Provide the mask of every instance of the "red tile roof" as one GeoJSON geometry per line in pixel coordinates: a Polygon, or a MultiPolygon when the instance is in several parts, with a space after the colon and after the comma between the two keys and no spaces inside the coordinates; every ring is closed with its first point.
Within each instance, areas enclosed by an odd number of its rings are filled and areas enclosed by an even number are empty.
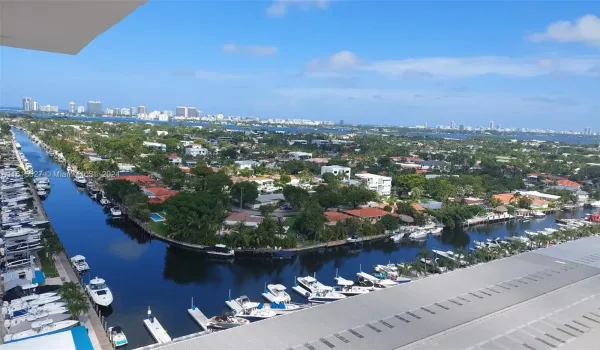
{"type": "Polygon", "coordinates": [[[564,179],[565,180],[560,180],[556,181],[556,184],[561,186],[572,187],[581,187],[581,185],[576,182],[570,180],[564,179]]]}
{"type": "Polygon", "coordinates": [[[345,214],[341,212],[333,211],[326,211],[324,214],[326,218],[328,223],[334,223],[352,218],[352,216],[345,214]]]}
{"type": "Polygon", "coordinates": [[[169,154],[165,156],[169,159],[173,159],[182,158],[179,155],[175,154],[169,154]]]}
{"type": "Polygon", "coordinates": [[[151,184],[156,183],[156,180],[146,175],[129,175],[125,176],[119,176],[113,179],[116,180],[123,180],[128,181],[134,183],[144,183],[151,184]]]}
{"type": "Polygon", "coordinates": [[[149,197],[149,202],[152,203],[161,203],[163,202],[170,197],[175,195],[179,193],[178,191],[174,190],[170,190],[164,187],[156,186],[152,187],[145,187],[144,190],[153,194],[155,196],[150,198],[149,197]]]}
{"type": "Polygon", "coordinates": [[[375,218],[382,217],[386,215],[395,215],[388,212],[384,210],[377,208],[373,208],[370,207],[366,208],[362,208],[350,210],[345,210],[344,213],[345,213],[352,216],[363,218],[375,218]]]}

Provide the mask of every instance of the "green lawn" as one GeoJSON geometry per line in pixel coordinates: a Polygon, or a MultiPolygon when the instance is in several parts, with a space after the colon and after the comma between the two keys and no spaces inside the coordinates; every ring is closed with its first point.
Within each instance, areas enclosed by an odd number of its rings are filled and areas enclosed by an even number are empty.
{"type": "Polygon", "coordinates": [[[42,270],[44,273],[46,278],[59,277],[59,276],[56,270],[54,263],[51,258],[52,257],[46,257],[46,253],[45,249],[41,249],[40,251],[39,249],[38,255],[40,262],[42,270]]]}
{"type": "Polygon", "coordinates": [[[155,222],[151,220],[149,223],[150,228],[153,232],[162,236],[165,237],[167,236],[167,228],[165,222],[166,221],[159,222],[155,222]]]}

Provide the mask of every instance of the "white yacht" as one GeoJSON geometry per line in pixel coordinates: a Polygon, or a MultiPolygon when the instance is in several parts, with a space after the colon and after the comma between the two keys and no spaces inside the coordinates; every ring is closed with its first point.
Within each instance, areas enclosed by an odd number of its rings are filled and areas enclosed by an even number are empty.
{"type": "Polygon", "coordinates": [[[368,287],[373,287],[376,289],[380,289],[392,287],[398,285],[397,283],[391,280],[385,279],[379,279],[374,276],[371,275],[364,272],[359,272],[358,271],[357,276],[360,282],[364,283],[368,287]]]}
{"type": "Polygon", "coordinates": [[[113,297],[112,293],[108,287],[103,279],[97,277],[92,279],[88,285],[86,285],[86,289],[91,296],[94,303],[100,306],[108,307],[113,301],[113,297]]]}
{"type": "Polygon", "coordinates": [[[356,286],[354,282],[349,280],[346,280],[342,278],[338,277],[337,280],[338,288],[335,290],[339,293],[344,295],[348,297],[351,296],[359,295],[368,293],[374,290],[374,288],[370,287],[356,286]]]}
{"type": "Polygon", "coordinates": [[[4,337],[5,343],[8,342],[24,339],[49,333],[71,328],[78,324],[80,321],[71,320],[62,321],[53,323],[41,322],[37,323],[34,329],[34,324],[32,324],[32,328],[33,329],[13,334],[10,334],[4,337]]]}
{"type": "Polygon", "coordinates": [[[544,212],[540,211],[533,211],[532,214],[533,217],[538,218],[542,218],[546,216],[546,214],[544,212]]]}
{"type": "Polygon", "coordinates": [[[246,319],[251,322],[258,321],[266,319],[273,317],[278,314],[270,308],[265,307],[262,303],[251,302],[244,304],[243,310],[235,315],[239,317],[246,319]]]}
{"type": "Polygon", "coordinates": [[[344,299],[348,296],[333,290],[325,290],[321,291],[312,292],[308,298],[308,303],[326,303],[344,299]]]}
{"type": "Polygon", "coordinates": [[[71,261],[76,270],[80,273],[81,273],[85,272],[89,270],[89,266],[87,262],[85,257],[81,255],[77,255],[73,257],[72,256],[71,261]]]}
{"type": "Polygon", "coordinates": [[[110,209],[111,217],[115,219],[120,218],[122,215],[122,213],[119,207],[111,207],[110,209]]]}
{"type": "Polygon", "coordinates": [[[263,297],[270,302],[281,303],[279,302],[287,303],[291,302],[291,297],[286,291],[286,287],[281,284],[268,284],[264,293],[262,293],[263,297]]]}
{"type": "Polygon", "coordinates": [[[16,326],[26,322],[34,322],[40,320],[45,319],[49,317],[56,321],[61,321],[66,319],[70,317],[68,313],[68,309],[65,307],[58,308],[46,311],[42,311],[33,313],[28,313],[20,316],[14,317],[9,320],[5,320],[4,323],[5,328],[9,329],[16,326]]]}
{"type": "Polygon", "coordinates": [[[115,327],[110,327],[108,328],[109,338],[115,348],[116,348],[128,345],[128,341],[121,327],[119,326],[113,326],[115,327]]]}
{"type": "Polygon", "coordinates": [[[425,230],[420,229],[410,233],[409,238],[412,240],[425,240],[427,237],[429,233],[429,232],[425,230]]]}
{"type": "Polygon", "coordinates": [[[600,208],[600,201],[594,201],[596,202],[592,202],[590,205],[594,208],[600,208]]]}
{"type": "Polygon", "coordinates": [[[80,173],[78,173],[73,180],[76,185],[80,187],[85,187],[87,183],[87,181],[85,177],[80,173]]]}
{"type": "Polygon", "coordinates": [[[216,245],[209,247],[205,248],[206,253],[209,257],[216,258],[224,258],[226,259],[233,258],[235,254],[234,250],[222,244],[216,244],[216,245]]]}
{"type": "Polygon", "coordinates": [[[315,292],[320,291],[333,290],[332,286],[327,286],[318,281],[314,277],[310,276],[306,276],[304,277],[298,277],[297,280],[298,284],[309,292],[315,292]]]}
{"type": "Polygon", "coordinates": [[[105,197],[103,197],[102,199],[101,197],[100,204],[105,207],[106,207],[111,205],[111,201],[105,197]]]}

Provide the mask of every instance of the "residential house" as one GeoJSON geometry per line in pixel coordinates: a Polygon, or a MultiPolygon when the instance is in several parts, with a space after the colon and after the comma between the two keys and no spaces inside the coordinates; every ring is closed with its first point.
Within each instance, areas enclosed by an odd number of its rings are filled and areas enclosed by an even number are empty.
{"type": "Polygon", "coordinates": [[[337,165],[334,165],[330,166],[322,166],[321,169],[321,175],[323,175],[327,173],[331,173],[337,177],[343,177],[344,180],[350,180],[351,174],[351,168],[337,165]]]}
{"type": "Polygon", "coordinates": [[[386,211],[379,208],[365,207],[366,208],[361,208],[349,210],[345,210],[344,213],[350,216],[358,218],[362,220],[372,222],[370,223],[375,223],[385,216],[388,215],[398,216],[386,211]]]}
{"type": "Polygon", "coordinates": [[[151,187],[143,187],[142,190],[148,197],[150,203],[163,203],[166,199],[179,193],[178,191],[168,189],[162,186],[153,186],[151,187]]]}
{"type": "Polygon", "coordinates": [[[560,196],[544,193],[537,191],[520,191],[520,195],[526,196],[532,198],[545,200],[550,202],[554,202],[560,199],[561,198],[560,196]]]}
{"type": "Polygon", "coordinates": [[[157,180],[149,176],[145,175],[127,175],[123,176],[119,176],[113,179],[116,180],[123,180],[138,184],[138,185],[143,186],[152,186],[156,184],[157,180]]]}
{"type": "Polygon", "coordinates": [[[549,188],[557,190],[564,190],[572,192],[576,192],[580,191],[581,187],[581,185],[577,182],[566,179],[562,179],[554,181],[554,185],[550,186],[549,187],[549,188]]]}
{"type": "Polygon", "coordinates": [[[250,203],[244,203],[244,206],[250,209],[255,210],[259,210],[261,206],[270,205],[279,205],[280,201],[284,201],[284,197],[283,194],[279,193],[277,194],[276,194],[259,195],[255,201],[250,203]]]}
{"type": "MultiPolygon", "coordinates": [[[[496,199],[502,204],[505,205],[511,204],[515,205],[518,201],[518,197],[519,196],[515,197],[515,193],[504,193],[500,194],[496,194],[492,197],[496,199]]],[[[529,198],[531,201],[531,209],[543,209],[548,208],[549,201],[542,199],[537,198],[528,196],[521,194],[521,197],[529,198]]]]}
{"type": "Polygon", "coordinates": [[[338,223],[336,222],[342,222],[348,219],[354,218],[351,216],[342,212],[336,211],[325,211],[324,216],[325,214],[326,220],[327,220],[326,225],[334,225],[338,223]]]}
{"type": "Polygon", "coordinates": [[[421,165],[423,169],[435,170],[444,171],[449,171],[451,166],[451,163],[445,161],[439,160],[429,160],[421,162],[421,165]]]}
{"type": "Polygon", "coordinates": [[[151,142],[143,141],[143,145],[149,148],[153,148],[163,150],[161,151],[166,151],[166,144],[151,142]]]}
{"type": "Polygon", "coordinates": [[[192,144],[192,145],[185,148],[185,154],[188,155],[195,157],[202,156],[206,156],[208,153],[208,149],[205,148],[200,145],[196,144],[192,144]]]}
{"type": "Polygon", "coordinates": [[[169,154],[165,156],[169,161],[170,163],[175,165],[179,165],[182,163],[182,159],[179,155],[175,154],[169,154]]]}
{"type": "Polygon", "coordinates": [[[391,196],[392,178],[390,177],[366,173],[361,173],[354,175],[366,184],[368,188],[376,192],[381,196],[391,196]]]}
{"type": "Polygon", "coordinates": [[[258,166],[259,164],[259,162],[251,160],[239,160],[241,161],[236,161],[234,162],[238,167],[241,170],[248,169],[252,169],[258,166]]]}
{"type": "Polygon", "coordinates": [[[287,158],[291,160],[307,160],[312,159],[312,153],[302,152],[290,152],[287,154],[287,158]]]}
{"type": "Polygon", "coordinates": [[[238,225],[242,223],[246,226],[251,227],[255,227],[259,225],[263,221],[263,217],[253,215],[247,212],[234,212],[226,218],[223,224],[230,227],[238,225]]]}

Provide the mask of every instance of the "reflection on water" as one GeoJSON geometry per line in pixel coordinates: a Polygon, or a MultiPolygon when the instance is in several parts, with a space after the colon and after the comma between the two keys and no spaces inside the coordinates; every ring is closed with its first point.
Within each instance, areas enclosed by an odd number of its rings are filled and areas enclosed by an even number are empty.
{"type": "MultiPolygon", "coordinates": [[[[70,178],[50,178],[52,189],[44,204],[53,226],[69,255],[83,254],[90,265],[90,276],[105,278],[114,296],[113,311],[107,318],[109,326],[118,325],[123,327],[132,348],[153,343],[142,323],[149,305],[173,338],[201,331],[186,313],[192,296],[196,304],[208,317],[224,312],[224,302],[230,296],[248,295],[252,299],[259,302],[265,283],[282,283],[291,289],[296,276],[314,275],[325,284],[333,284],[336,270],[345,278],[354,279],[358,270],[371,271],[374,265],[388,262],[413,261],[422,248],[447,250],[474,246],[473,241],[520,234],[525,230],[537,230],[554,225],[554,217],[550,216],[525,223],[516,222],[471,228],[467,230],[444,230],[442,237],[429,237],[426,241],[400,245],[383,241],[366,243],[359,249],[326,249],[299,255],[290,260],[237,260],[232,263],[212,262],[203,254],[169,246],[163,242],[151,239],[125,220],[110,220],[99,204],[94,201],[81,189],[76,187],[70,178]]],[[[36,171],[57,171],[61,168],[51,160],[21,132],[16,131],[17,140],[36,171]]],[[[560,216],[581,216],[580,213],[559,213],[560,216]]],[[[301,302],[303,298],[290,292],[294,301],[301,302]]]]}

